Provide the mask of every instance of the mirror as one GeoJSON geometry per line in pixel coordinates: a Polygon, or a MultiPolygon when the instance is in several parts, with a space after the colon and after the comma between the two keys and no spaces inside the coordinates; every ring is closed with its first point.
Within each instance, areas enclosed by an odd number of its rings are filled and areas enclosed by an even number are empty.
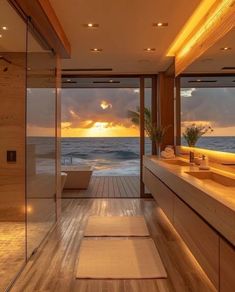
{"type": "Polygon", "coordinates": [[[225,152],[235,153],[235,116],[234,112],[235,106],[235,28],[233,28],[213,46],[187,68],[180,79],[181,85],[181,145],[188,145],[183,135],[187,127],[195,126],[200,127],[204,134],[197,142],[195,146],[202,148],[225,152]]]}

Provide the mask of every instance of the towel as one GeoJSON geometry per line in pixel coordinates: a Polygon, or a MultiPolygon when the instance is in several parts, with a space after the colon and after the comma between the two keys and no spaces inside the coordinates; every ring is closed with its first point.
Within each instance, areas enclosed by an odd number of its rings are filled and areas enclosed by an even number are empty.
{"type": "Polygon", "coordinates": [[[174,154],[174,150],[170,147],[166,147],[164,151],[168,153],[174,154]]]}
{"type": "Polygon", "coordinates": [[[170,159],[175,158],[175,157],[174,153],[170,153],[165,151],[163,151],[162,150],[161,155],[163,158],[170,159]]]}

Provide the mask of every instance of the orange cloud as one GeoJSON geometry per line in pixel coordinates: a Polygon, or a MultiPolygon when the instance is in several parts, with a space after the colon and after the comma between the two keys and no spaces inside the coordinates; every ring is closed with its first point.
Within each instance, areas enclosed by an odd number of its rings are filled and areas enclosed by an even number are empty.
{"type": "Polygon", "coordinates": [[[138,128],[133,126],[129,128],[124,127],[126,126],[116,125],[112,126],[112,125],[106,122],[95,122],[92,127],[88,128],[79,128],[81,127],[75,128],[66,128],[62,129],[62,136],[65,137],[138,137],[139,135],[139,130],[138,128]]]}
{"type": "Polygon", "coordinates": [[[108,101],[102,100],[101,105],[100,103],[100,107],[104,110],[109,109],[107,108],[112,108],[112,104],[107,102],[108,101]]]}

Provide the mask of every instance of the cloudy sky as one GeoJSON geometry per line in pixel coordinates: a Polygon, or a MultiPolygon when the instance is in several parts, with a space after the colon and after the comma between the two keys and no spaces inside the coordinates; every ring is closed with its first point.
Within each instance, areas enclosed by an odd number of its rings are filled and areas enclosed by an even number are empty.
{"type": "Polygon", "coordinates": [[[122,88],[114,89],[109,88],[99,89],[90,88],[88,89],[64,89],[62,96],[62,132],[63,136],[71,137],[75,136],[92,137],[139,136],[139,129],[131,123],[127,116],[127,111],[136,109],[139,103],[139,90],[137,89],[122,88]]]}
{"type": "Polygon", "coordinates": [[[191,89],[182,89],[181,94],[181,115],[182,127],[184,127],[195,122],[204,125],[208,125],[212,126],[214,130],[213,135],[216,136],[235,136],[235,88],[193,88],[191,89]]]}
{"type": "MultiPolygon", "coordinates": [[[[139,89],[64,89],[62,92],[62,135],[68,137],[102,137],[139,136],[139,129],[133,125],[127,117],[127,109],[135,110],[139,103],[139,89]]],[[[235,136],[235,88],[213,88],[182,89],[181,96],[181,107],[182,127],[195,123],[213,126],[214,132],[209,135],[220,136],[235,136]]],[[[29,89],[28,94],[28,135],[42,135],[49,136],[54,134],[54,91],[51,89],[29,89]]]]}

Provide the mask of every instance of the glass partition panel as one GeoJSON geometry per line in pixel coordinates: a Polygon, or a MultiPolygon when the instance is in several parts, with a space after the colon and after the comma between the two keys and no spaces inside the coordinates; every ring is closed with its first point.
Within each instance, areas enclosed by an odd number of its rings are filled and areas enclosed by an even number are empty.
{"type": "Polygon", "coordinates": [[[55,72],[55,57],[53,53],[44,48],[38,39],[29,31],[28,36],[27,61],[27,138],[27,256],[29,257],[40,244],[54,223],[56,218],[55,216],[56,172],[56,163],[55,117],[56,113],[55,72]]]}
{"type": "Polygon", "coordinates": [[[0,114],[0,291],[5,291],[10,284],[18,274],[25,263],[26,256],[25,243],[25,163],[25,101],[26,63],[26,24],[6,0],[0,0],[0,18],[1,22],[0,35],[0,97],[1,101],[0,114]]]}

